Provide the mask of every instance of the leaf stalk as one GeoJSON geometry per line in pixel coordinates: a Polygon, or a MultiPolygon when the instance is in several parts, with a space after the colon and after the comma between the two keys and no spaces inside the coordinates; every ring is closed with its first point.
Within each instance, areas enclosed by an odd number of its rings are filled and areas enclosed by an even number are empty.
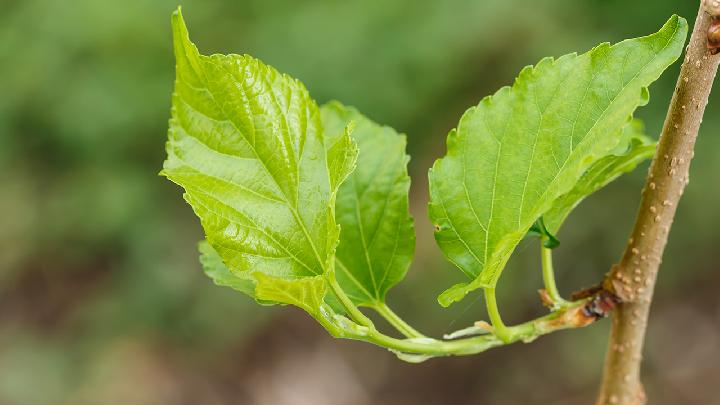
{"type": "Polygon", "coordinates": [[[506,326],[502,320],[497,303],[495,291],[495,287],[491,288],[485,288],[484,291],[485,301],[488,313],[493,329],[493,333],[503,341],[503,342],[508,343],[512,340],[512,331],[506,326]]]}
{"type": "Polygon", "coordinates": [[[328,271],[326,277],[328,284],[335,295],[343,306],[346,311],[351,318],[360,325],[374,330],[375,327],[372,321],[358,309],[347,295],[342,289],[338,283],[335,276],[334,271],[328,271]]]}
{"type": "Polygon", "coordinates": [[[541,241],[541,257],[543,281],[545,290],[550,301],[549,303],[552,310],[556,310],[568,305],[568,301],[562,298],[561,294],[560,294],[556,284],[552,258],[552,249],[545,247],[541,241]]]}
{"type": "Polygon", "coordinates": [[[392,325],[396,329],[406,337],[409,338],[425,338],[426,336],[419,332],[407,323],[383,302],[381,302],[372,307],[372,308],[392,325]]]}

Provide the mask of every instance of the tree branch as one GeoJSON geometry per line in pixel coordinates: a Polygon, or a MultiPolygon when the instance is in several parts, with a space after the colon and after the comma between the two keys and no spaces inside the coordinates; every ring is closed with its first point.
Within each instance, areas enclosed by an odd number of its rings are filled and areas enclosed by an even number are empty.
{"type": "Polygon", "coordinates": [[[676,87],[663,128],[657,151],[650,167],[635,224],[621,261],[611,269],[604,282],[604,289],[614,294],[620,302],[614,312],[609,345],[606,357],[602,387],[597,404],[645,404],[645,396],[640,379],[640,365],[643,344],[651,301],[656,278],[678,203],[689,180],[689,167],[697,135],[720,58],[708,49],[708,35],[712,20],[701,4],[676,87]]]}

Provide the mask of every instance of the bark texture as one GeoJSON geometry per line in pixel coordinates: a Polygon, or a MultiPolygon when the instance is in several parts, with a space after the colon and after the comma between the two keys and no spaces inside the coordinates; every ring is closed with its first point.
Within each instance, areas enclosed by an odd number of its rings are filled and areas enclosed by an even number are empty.
{"type": "Polygon", "coordinates": [[[689,169],[698,132],[711,88],[720,60],[720,55],[714,55],[708,48],[708,32],[714,20],[701,5],[682,66],[681,71],[664,125],[656,154],[649,170],[634,228],[620,262],[611,269],[604,282],[604,289],[615,294],[619,302],[613,314],[611,335],[605,363],[603,382],[597,404],[644,404],[646,400],[640,379],[640,368],[643,345],[651,301],[656,278],[678,203],[689,180],[689,169]]]}

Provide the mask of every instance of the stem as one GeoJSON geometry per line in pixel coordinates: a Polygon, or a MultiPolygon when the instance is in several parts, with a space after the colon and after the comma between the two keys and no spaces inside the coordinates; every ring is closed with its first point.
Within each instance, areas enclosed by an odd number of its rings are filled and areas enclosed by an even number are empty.
{"type": "Polygon", "coordinates": [[[329,272],[326,278],[330,287],[351,318],[356,322],[362,326],[375,330],[374,323],[358,309],[338,284],[333,272],[329,272]]]}
{"type": "Polygon", "coordinates": [[[502,340],[494,334],[490,334],[449,341],[440,340],[424,337],[420,337],[405,339],[398,339],[385,335],[373,328],[341,328],[330,318],[319,316],[317,320],[337,337],[362,341],[375,344],[398,352],[434,356],[467,355],[477,354],[491,348],[520,341],[528,342],[542,335],[565,329],[582,327],[594,322],[596,318],[588,314],[585,308],[588,303],[587,299],[571,303],[568,307],[539,318],[511,327],[507,327],[508,340],[502,340]]]}
{"type": "Polygon", "coordinates": [[[408,324],[393,311],[388,307],[386,303],[381,302],[371,307],[374,309],[396,329],[404,335],[409,338],[424,338],[425,336],[416,330],[408,324]]]}
{"type": "Polygon", "coordinates": [[[547,248],[541,243],[541,254],[543,281],[545,289],[552,302],[552,309],[557,309],[567,305],[569,303],[561,297],[556,284],[552,258],[552,249],[547,248]]]}
{"type": "Polygon", "coordinates": [[[494,330],[494,334],[498,336],[503,342],[508,343],[512,339],[510,330],[506,326],[502,320],[499,311],[496,299],[495,288],[485,288],[484,291],[486,305],[489,317],[494,330]]]}
{"type": "Polygon", "coordinates": [[[656,277],[678,202],[688,181],[689,165],[692,158],[694,145],[711,88],[720,60],[719,56],[714,56],[708,51],[706,38],[711,22],[710,16],[704,12],[701,5],[690,40],[672,101],[669,108],[656,154],[653,159],[642,195],[639,211],[630,239],[619,264],[615,265],[606,277],[604,284],[605,289],[615,294],[621,302],[614,313],[608,351],[606,357],[602,387],[597,402],[599,404],[645,404],[645,397],[640,380],[640,362],[650,306],[656,277]]]}

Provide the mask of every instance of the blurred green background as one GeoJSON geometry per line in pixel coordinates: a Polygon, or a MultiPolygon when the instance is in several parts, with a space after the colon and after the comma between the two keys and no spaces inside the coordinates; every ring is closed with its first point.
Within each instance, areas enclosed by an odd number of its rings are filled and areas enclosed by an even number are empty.
{"type": "MultiPolygon", "coordinates": [[[[362,343],[334,340],[299,309],[259,307],[243,295],[213,285],[201,272],[195,249],[202,230],[177,187],[156,175],[162,165],[174,72],[169,22],[178,0],[4,0],[0,13],[0,405],[85,404],[224,404],[311,405],[410,404],[591,404],[599,384],[609,322],[466,358],[438,359],[418,365],[404,364],[385,351],[362,343]]],[[[436,305],[436,294],[463,277],[440,257],[426,215],[428,166],[445,152],[444,138],[465,109],[512,80],[522,67],[546,56],[586,50],[602,42],[654,33],[673,12],[695,21],[696,0],[551,0],[538,2],[514,0],[238,0],[186,0],[183,9],[193,39],[204,53],[249,53],[302,80],[320,103],[334,98],[357,107],[372,118],[408,134],[412,181],[411,198],[418,236],[416,259],[406,281],[390,293],[389,302],[420,329],[437,336],[485,317],[483,302],[476,295],[445,310],[436,305]]],[[[720,404],[720,301],[717,297],[720,224],[720,94],[712,97],[700,135],[689,188],[680,207],[662,269],[648,336],[644,373],[651,404],[720,404]]],[[[566,294],[596,281],[620,255],[633,220],[646,165],[586,201],[567,222],[556,260],[560,287],[566,294]]],[[[498,288],[506,320],[515,322],[544,313],[535,291],[541,284],[536,240],[521,244],[498,288]]],[[[676,64],[651,89],[651,103],[639,112],[651,134],[659,133],[678,70],[676,64]]]]}

